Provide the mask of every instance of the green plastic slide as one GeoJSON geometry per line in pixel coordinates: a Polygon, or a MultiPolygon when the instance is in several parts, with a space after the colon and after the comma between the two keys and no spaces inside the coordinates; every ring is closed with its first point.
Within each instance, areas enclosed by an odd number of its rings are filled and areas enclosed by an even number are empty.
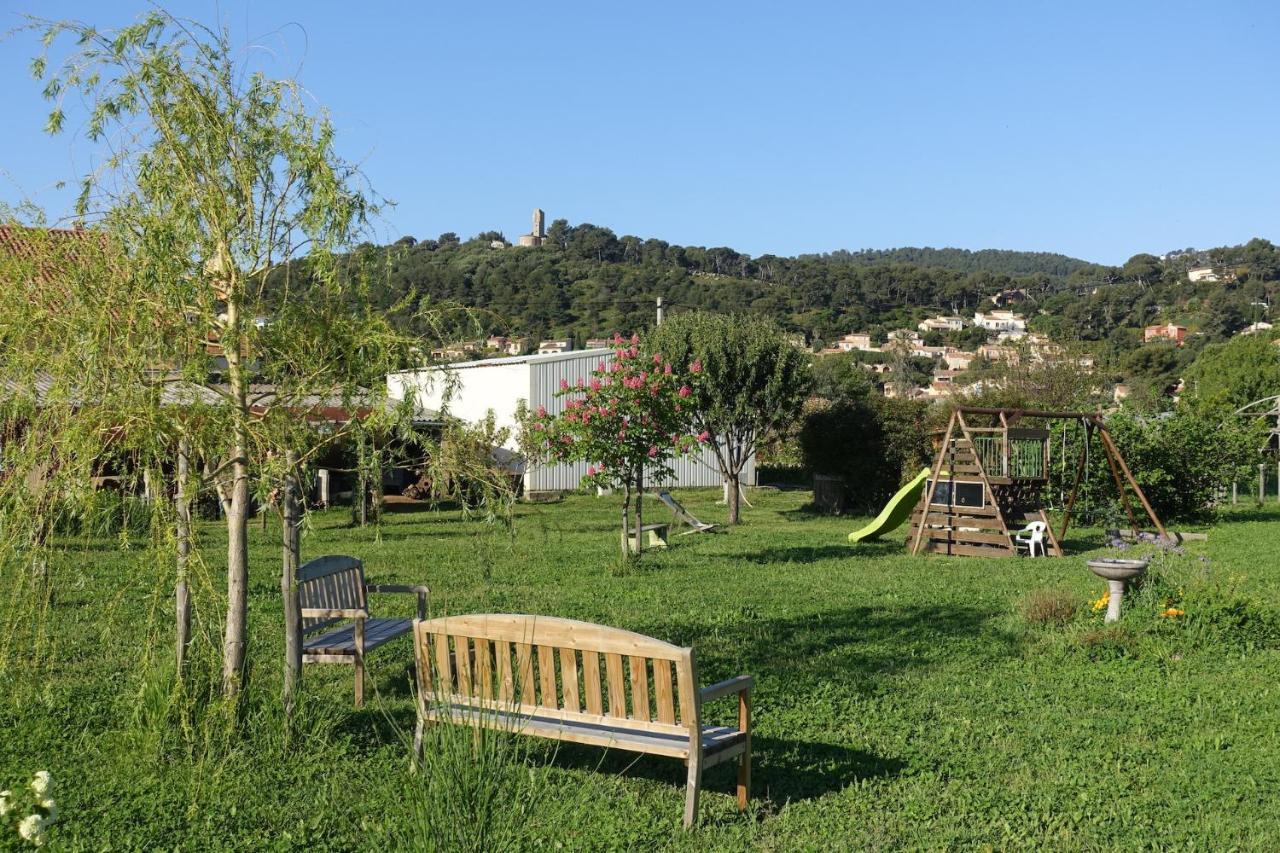
{"type": "Polygon", "coordinates": [[[848,535],[848,539],[852,542],[869,541],[895,529],[908,520],[924,489],[931,471],[929,466],[921,469],[918,475],[900,489],[889,501],[874,521],[861,529],[848,535]]]}

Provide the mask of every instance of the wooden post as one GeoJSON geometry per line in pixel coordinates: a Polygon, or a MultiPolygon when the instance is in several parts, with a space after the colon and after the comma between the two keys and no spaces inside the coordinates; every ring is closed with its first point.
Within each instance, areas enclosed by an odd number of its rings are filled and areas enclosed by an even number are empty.
{"type": "Polygon", "coordinates": [[[1130,522],[1131,529],[1137,535],[1139,529],[1116,463],[1111,451],[1113,446],[1104,440],[1103,449],[1117,489],[1119,498],[1130,522]]]}
{"type": "Polygon", "coordinates": [[[183,438],[179,441],[176,465],[175,514],[176,540],[176,573],[175,596],[176,635],[175,639],[176,669],[178,679],[182,678],[190,642],[191,616],[189,590],[188,568],[191,548],[191,501],[189,491],[190,463],[190,449],[188,440],[183,438]]]}
{"type": "Polygon", "coordinates": [[[1259,506],[1263,505],[1265,501],[1265,481],[1266,463],[1258,463],[1258,502],[1259,506]]]}
{"type": "Polygon", "coordinates": [[[1231,502],[1234,507],[1238,502],[1238,482],[1233,480],[1231,488],[1231,502]]]}
{"type": "Polygon", "coordinates": [[[1111,438],[1109,432],[1103,424],[1099,423],[1097,425],[1102,440],[1108,447],[1120,466],[1127,480],[1162,538],[1169,538],[1166,530],[1128,467],[1126,462],[1111,438]]]}
{"type": "Polygon", "coordinates": [[[284,606],[285,659],[283,693],[283,700],[286,717],[290,717],[294,709],[302,670],[302,636],[298,584],[298,570],[300,559],[298,484],[296,453],[291,450],[286,453],[287,469],[281,491],[282,523],[282,562],[281,587],[284,606]]]}
{"type": "Polygon", "coordinates": [[[943,460],[949,447],[957,415],[953,412],[935,461],[931,477],[927,484],[922,507],[920,522],[916,532],[911,551],[912,555],[918,554],[920,546],[927,522],[929,510],[936,490],[937,481],[943,460]]]}
{"type": "Polygon", "coordinates": [[[317,473],[318,503],[322,508],[328,508],[331,504],[331,472],[325,468],[318,468],[317,473]]]}

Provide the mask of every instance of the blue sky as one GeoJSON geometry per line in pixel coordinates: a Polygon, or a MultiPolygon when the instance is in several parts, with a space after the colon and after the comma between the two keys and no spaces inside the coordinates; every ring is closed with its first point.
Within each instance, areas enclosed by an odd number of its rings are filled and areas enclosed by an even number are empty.
{"type": "MultiPolygon", "coordinates": [[[[377,228],[381,238],[502,230],[510,239],[527,230],[530,210],[675,242],[777,254],[916,245],[1056,251],[1115,264],[1137,252],[1280,238],[1280,4],[1269,2],[973,2],[491,3],[175,0],[167,7],[179,14],[228,25],[237,41],[264,44],[268,72],[294,74],[334,114],[342,153],[361,162],[374,187],[397,203],[377,228]]],[[[25,69],[37,43],[29,34],[0,43],[0,82],[6,122],[0,138],[0,202],[32,197],[56,215],[66,210],[70,195],[54,186],[87,168],[88,152],[69,138],[41,134],[46,109],[25,69]]],[[[111,26],[133,19],[144,3],[0,0],[0,26],[7,30],[24,10],[111,26]]]]}

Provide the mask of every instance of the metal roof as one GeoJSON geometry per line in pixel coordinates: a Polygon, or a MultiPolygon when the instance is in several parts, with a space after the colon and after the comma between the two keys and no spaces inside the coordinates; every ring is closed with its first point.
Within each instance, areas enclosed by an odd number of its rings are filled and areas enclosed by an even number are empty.
{"type": "Polygon", "coordinates": [[[594,348],[596,349],[576,350],[561,353],[533,354],[429,365],[419,368],[395,372],[393,375],[413,374],[432,369],[467,369],[492,366],[528,363],[543,363],[597,357],[602,354],[612,352],[611,348],[594,348]]]}

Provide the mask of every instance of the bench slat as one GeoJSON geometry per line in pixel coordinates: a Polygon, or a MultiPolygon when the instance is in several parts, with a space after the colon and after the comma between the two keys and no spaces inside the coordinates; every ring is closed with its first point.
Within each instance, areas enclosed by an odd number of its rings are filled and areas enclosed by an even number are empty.
{"type": "Polygon", "coordinates": [[[519,694],[516,698],[520,704],[532,706],[537,704],[537,700],[534,676],[534,652],[531,645],[524,643],[515,643],[519,681],[519,694]]]}
{"type": "MultiPolygon", "coordinates": [[[[306,639],[303,647],[304,653],[338,655],[355,655],[354,624],[348,624],[327,633],[306,639]]],[[[406,619],[372,619],[365,622],[365,652],[369,651],[411,630],[413,621],[406,619]]]]}
{"type": "Polygon", "coordinates": [[[511,646],[508,641],[500,640],[495,643],[495,653],[497,665],[498,698],[505,702],[514,702],[516,697],[511,661],[511,646]]]}
{"type": "Polygon", "coordinates": [[[669,661],[661,660],[653,660],[655,692],[655,703],[657,707],[657,718],[660,722],[674,724],[676,720],[673,691],[671,666],[669,661]]]}
{"type": "MultiPolygon", "coordinates": [[[[690,742],[688,732],[666,733],[643,731],[617,725],[569,721],[541,714],[534,715],[476,708],[467,704],[429,705],[426,711],[427,719],[505,730],[563,741],[679,758],[688,758],[690,742]]],[[[745,745],[746,733],[724,726],[703,726],[700,734],[703,754],[708,756],[733,751],[740,752],[745,745]]]]}
{"type": "Polygon", "coordinates": [[[472,673],[472,656],[469,637],[454,637],[454,663],[456,670],[458,693],[465,696],[474,696],[472,673]]]}
{"type": "Polygon", "coordinates": [[[537,646],[539,675],[541,691],[541,705],[551,709],[560,708],[557,691],[553,648],[543,645],[537,646]]]}
{"type": "Polygon", "coordinates": [[[648,683],[647,660],[643,657],[632,656],[629,660],[632,706],[632,717],[645,722],[650,721],[650,709],[648,683]]]}
{"type": "Polygon", "coordinates": [[[582,663],[583,681],[586,709],[589,713],[599,715],[603,713],[599,659],[598,653],[593,651],[583,651],[582,656],[582,663]]]}
{"type": "Polygon", "coordinates": [[[559,652],[563,698],[563,709],[580,713],[581,709],[578,680],[578,668],[576,654],[574,649],[561,648],[559,652]]]}
{"type": "Polygon", "coordinates": [[[474,639],[475,655],[475,678],[478,683],[479,694],[482,699],[493,699],[493,683],[491,645],[488,640],[480,639],[474,639]]]}
{"type": "Polygon", "coordinates": [[[452,691],[453,687],[453,677],[451,663],[451,657],[447,634],[432,634],[432,642],[435,652],[437,675],[441,689],[452,691]]]}
{"type": "Polygon", "coordinates": [[[627,714],[623,676],[622,656],[618,654],[606,654],[606,668],[608,679],[608,688],[609,704],[608,715],[612,717],[627,718],[627,714]]]}
{"type": "Polygon", "coordinates": [[[518,614],[472,614],[437,618],[424,622],[428,632],[527,643],[532,645],[633,655],[677,661],[681,659],[685,649],[634,632],[568,619],[518,614]]]}

